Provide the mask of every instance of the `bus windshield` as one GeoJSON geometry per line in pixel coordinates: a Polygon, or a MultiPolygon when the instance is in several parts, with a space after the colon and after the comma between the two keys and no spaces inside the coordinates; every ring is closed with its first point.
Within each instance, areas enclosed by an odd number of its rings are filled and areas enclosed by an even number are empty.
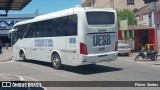
{"type": "Polygon", "coordinates": [[[98,11],[96,12],[86,12],[87,19],[88,23],[88,25],[100,25],[113,24],[115,23],[115,14],[112,12],[102,12],[98,11]]]}

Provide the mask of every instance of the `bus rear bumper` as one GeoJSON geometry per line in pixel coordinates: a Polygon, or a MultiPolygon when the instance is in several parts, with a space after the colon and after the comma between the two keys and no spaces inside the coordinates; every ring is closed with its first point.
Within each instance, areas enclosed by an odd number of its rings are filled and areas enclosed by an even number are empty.
{"type": "Polygon", "coordinates": [[[110,53],[96,54],[91,54],[83,56],[82,61],[81,65],[82,64],[83,65],[92,64],[105,61],[109,61],[108,62],[117,60],[118,54],[118,52],[112,52],[110,53]]]}

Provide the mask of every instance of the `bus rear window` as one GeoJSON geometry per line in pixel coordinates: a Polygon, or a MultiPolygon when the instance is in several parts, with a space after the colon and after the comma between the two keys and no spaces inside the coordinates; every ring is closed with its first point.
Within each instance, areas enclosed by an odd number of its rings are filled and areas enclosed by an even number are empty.
{"type": "Polygon", "coordinates": [[[100,25],[113,24],[115,23],[115,14],[112,12],[86,12],[87,20],[89,25],[100,25]]]}

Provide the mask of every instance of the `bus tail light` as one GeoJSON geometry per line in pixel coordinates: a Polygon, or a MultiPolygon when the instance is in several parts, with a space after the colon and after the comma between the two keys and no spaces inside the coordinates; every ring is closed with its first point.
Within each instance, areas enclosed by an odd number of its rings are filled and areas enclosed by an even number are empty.
{"type": "Polygon", "coordinates": [[[118,40],[115,45],[115,51],[118,51],[118,40]]]}
{"type": "Polygon", "coordinates": [[[88,55],[87,47],[84,43],[80,43],[80,54],[88,55]]]}

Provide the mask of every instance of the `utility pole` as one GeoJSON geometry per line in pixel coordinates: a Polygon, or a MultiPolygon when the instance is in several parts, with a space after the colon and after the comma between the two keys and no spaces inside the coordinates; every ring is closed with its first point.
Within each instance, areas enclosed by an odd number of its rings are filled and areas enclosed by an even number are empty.
{"type": "Polygon", "coordinates": [[[157,2],[155,0],[154,5],[155,6],[154,9],[155,9],[154,16],[155,29],[155,35],[156,47],[155,49],[158,51],[158,34],[157,29],[158,31],[157,24],[157,5],[156,4],[157,2]]]}
{"type": "Polygon", "coordinates": [[[114,0],[113,1],[113,10],[114,8],[114,0]]]}
{"type": "Polygon", "coordinates": [[[113,8],[114,10],[114,0],[110,0],[110,8],[113,8]]]}
{"type": "Polygon", "coordinates": [[[92,0],[92,4],[94,8],[95,6],[95,0],[92,0]]]}

